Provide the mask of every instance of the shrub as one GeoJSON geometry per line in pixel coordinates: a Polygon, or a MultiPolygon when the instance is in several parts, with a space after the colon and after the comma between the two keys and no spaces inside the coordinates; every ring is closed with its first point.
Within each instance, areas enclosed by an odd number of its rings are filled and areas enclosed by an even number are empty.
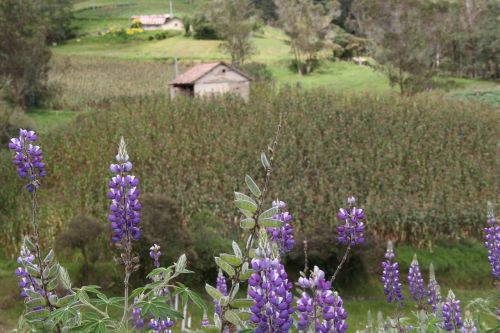
{"type": "Polygon", "coordinates": [[[246,63],[241,66],[241,70],[248,74],[253,80],[255,82],[270,82],[274,80],[273,75],[266,64],[252,62],[250,63],[246,63]]]}
{"type": "Polygon", "coordinates": [[[203,40],[213,39],[217,39],[221,38],[218,35],[214,25],[212,24],[204,14],[200,13],[196,14],[192,20],[192,25],[194,32],[193,38],[203,40]]]}

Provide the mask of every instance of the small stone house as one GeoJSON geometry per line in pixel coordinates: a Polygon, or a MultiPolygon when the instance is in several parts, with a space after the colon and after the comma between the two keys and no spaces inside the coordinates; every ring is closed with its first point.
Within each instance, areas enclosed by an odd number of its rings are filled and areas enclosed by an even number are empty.
{"type": "Polygon", "coordinates": [[[170,87],[170,93],[172,98],[179,95],[192,96],[197,96],[202,97],[228,93],[240,96],[245,100],[249,100],[251,78],[246,74],[239,70],[222,62],[214,62],[212,63],[206,63],[195,65],[169,83],[170,87]]]}
{"type": "Polygon", "coordinates": [[[146,15],[132,16],[130,20],[140,20],[141,26],[144,30],[174,30],[183,31],[184,27],[182,20],[176,17],[172,16],[168,14],[162,14],[160,15],[146,15]]]}

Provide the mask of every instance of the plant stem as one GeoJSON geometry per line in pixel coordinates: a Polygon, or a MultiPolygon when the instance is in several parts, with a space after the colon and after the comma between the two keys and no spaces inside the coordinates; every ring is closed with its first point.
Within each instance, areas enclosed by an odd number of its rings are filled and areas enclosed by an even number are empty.
{"type": "Polygon", "coordinates": [[[349,242],[348,246],[340,263],[337,267],[337,268],[330,281],[332,285],[340,271],[347,259],[348,255],[350,252],[352,245],[351,247],[351,242],[349,242]]]}
{"type": "MultiPolygon", "coordinates": [[[[257,209],[255,214],[255,218],[256,222],[247,241],[244,253],[242,258],[241,265],[236,268],[230,290],[227,295],[232,295],[235,287],[239,282],[239,279],[243,265],[249,258],[249,254],[254,240],[259,230],[258,219],[262,209],[264,203],[268,193],[271,174],[272,174],[273,159],[281,132],[282,126],[282,120],[284,114],[280,113],[279,121],[276,132],[275,137],[271,146],[270,153],[269,166],[266,170],[266,174],[265,178],[264,185],[261,196],[258,202],[257,209]]],[[[224,315],[228,308],[228,306],[224,306],[221,310],[221,333],[224,333],[224,329],[225,329],[228,322],[224,319],[224,315]]]]}

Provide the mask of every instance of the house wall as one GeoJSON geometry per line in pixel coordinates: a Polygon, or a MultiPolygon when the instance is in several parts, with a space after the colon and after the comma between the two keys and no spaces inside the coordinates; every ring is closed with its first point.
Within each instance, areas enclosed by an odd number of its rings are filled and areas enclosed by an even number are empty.
{"type": "Polygon", "coordinates": [[[171,19],[173,20],[168,20],[165,24],[159,25],[147,25],[143,24],[142,27],[145,30],[149,30],[147,31],[154,30],[172,30],[183,31],[184,27],[182,21],[179,19],[171,19]]]}
{"type": "Polygon", "coordinates": [[[233,70],[229,67],[224,65],[220,65],[197,81],[194,88],[194,92],[196,96],[207,96],[217,94],[229,93],[241,96],[243,99],[248,100],[250,91],[250,81],[245,77],[233,70]]]}

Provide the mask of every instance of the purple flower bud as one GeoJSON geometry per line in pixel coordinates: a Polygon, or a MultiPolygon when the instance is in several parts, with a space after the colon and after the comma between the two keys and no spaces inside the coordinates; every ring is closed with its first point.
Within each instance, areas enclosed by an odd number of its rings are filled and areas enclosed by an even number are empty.
{"type": "Polygon", "coordinates": [[[442,326],[443,329],[450,332],[454,332],[457,330],[462,328],[463,326],[461,315],[460,301],[455,299],[454,293],[450,290],[447,297],[446,301],[443,305],[442,312],[443,321],[442,326]]]}
{"type": "Polygon", "coordinates": [[[408,279],[409,279],[410,292],[414,301],[421,305],[425,298],[426,294],[424,286],[424,282],[420,270],[416,254],[414,257],[409,269],[408,279]]]}
{"type": "MultiPolygon", "coordinates": [[[[280,250],[280,254],[283,255],[293,249],[295,242],[293,234],[293,228],[290,222],[292,221],[293,217],[290,213],[286,212],[281,212],[277,215],[273,216],[273,219],[280,220],[283,222],[281,227],[275,228],[267,228],[267,232],[270,240],[278,244],[280,250]]],[[[286,204],[282,201],[273,201],[273,207],[278,207],[282,209],[286,207],[286,204]]]]}
{"type": "Polygon", "coordinates": [[[154,245],[150,247],[150,256],[152,260],[153,258],[153,264],[156,268],[160,267],[160,264],[159,259],[161,255],[160,248],[161,247],[156,244],[154,244],[154,245]]]}
{"type": "Polygon", "coordinates": [[[12,162],[16,167],[17,173],[22,178],[29,178],[30,182],[24,186],[30,192],[35,191],[40,185],[40,178],[46,177],[45,164],[43,161],[43,156],[41,148],[38,146],[30,144],[38,139],[34,131],[28,131],[24,129],[20,129],[20,134],[19,138],[12,138],[7,147],[15,152],[12,162]]]}
{"type": "MultiPolygon", "coordinates": [[[[365,217],[364,211],[360,208],[352,207],[350,211],[349,211],[344,208],[339,209],[339,213],[336,215],[341,222],[337,228],[338,236],[338,241],[342,244],[349,244],[353,245],[360,244],[364,243],[364,224],[363,220],[365,217]]],[[[348,202],[356,202],[352,197],[348,199],[348,202]]]]}
{"type": "Polygon", "coordinates": [[[393,302],[397,304],[402,305],[403,301],[402,289],[402,285],[400,281],[399,266],[397,262],[392,262],[395,258],[392,242],[389,240],[387,247],[387,251],[385,255],[386,261],[383,261],[382,264],[383,271],[382,280],[384,288],[384,292],[388,298],[388,302],[391,303],[393,302]]]}

